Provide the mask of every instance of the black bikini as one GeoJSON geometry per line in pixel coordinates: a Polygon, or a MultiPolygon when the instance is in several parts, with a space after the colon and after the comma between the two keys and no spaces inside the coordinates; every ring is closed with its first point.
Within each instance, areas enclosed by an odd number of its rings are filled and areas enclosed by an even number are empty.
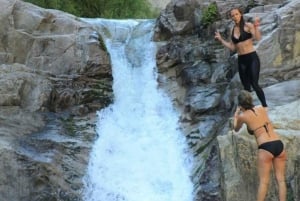
{"type": "MultiPolygon", "coordinates": [[[[267,122],[266,123],[259,127],[253,130],[252,130],[247,127],[248,132],[250,135],[254,135],[255,131],[263,127],[264,127],[267,133],[269,134],[268,125],[271,123],[267,122]]],[[[257,115],[254,109],[252,108],[250,109],[248,110],[251,110],[257,117],[257,115]]]]}
{"type": "MultiPolygon", "coordinates": [[[[284,146],[281,140],[275,140],[273,141],[265,142],[258,146],[258,149],[262,149],[267,151],[269,152],[275,157],[279,156],[282,152],[284,148],[284,146]]],[[[264,127],[267,133],[269,134],[269,132],[268,125],[271,123],[267,122],[265,124],[253,130],[247,128],[249,134],[253,135],[255,132],[257,130],[263,127],[264,127]]],[[[250,110],[254,112],[255,116],[256,114],[254,109],[252,109],[250,110]]]]}
{"type": "Polygon", "coordinates": [[[268,133],[269,130],[268,129],[269,122],[266,122],[265,124],[253,130],[252,130],[248,128],[247,127],[248,132],[250,135],[254,135],[255,131],[263,127],[264,127],[267,133],[268,133]]]}
{"type": "Polygon", "coordinates": [[[247,32],[244,30],[241,31],[240,34],[239,38],[235,38],[234,35],[234,30],[233,28],[231,38],[233,43],[236,44],[240,42],[242,42],[252,38],[252,34],[248,32],[247,32]]]}
{"type": "Polygon", "coordinates": [[[279,156],[282,152],[284,148],[284,146],[281,140],[274,140],[276,141],[271,141],[263,143],[260,145],[259,145],[258,149],[262,149],[267,151],[269,152],[275,157],[279,156]]]}

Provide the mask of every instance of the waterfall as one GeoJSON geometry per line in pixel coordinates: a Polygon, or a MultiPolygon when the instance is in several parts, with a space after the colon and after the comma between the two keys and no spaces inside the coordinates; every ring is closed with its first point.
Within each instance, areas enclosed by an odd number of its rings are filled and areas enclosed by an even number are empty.
{"type": "Polygon", "coordinates": [[[190,178],[192,161],[187,152],[187,146],[185,138],[178,127],[178,115],[167,95],[158,88],[155,57],[156,45],[151,39],[153,34],[155,20],[116,20],[94,19],[84,19],[94,25],[105,39],[105,43],[110,54],[112,63],[114,102],[106,108],[98,112],[97,129],[98,137],[93,146],[85,179],[84,201],[193,201],[193,186],[190,178]]]}

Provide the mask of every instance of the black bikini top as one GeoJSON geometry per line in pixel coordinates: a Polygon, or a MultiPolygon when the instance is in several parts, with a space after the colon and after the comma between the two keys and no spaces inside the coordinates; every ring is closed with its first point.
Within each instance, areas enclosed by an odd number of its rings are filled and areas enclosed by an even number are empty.
{"type": "Polygon", "coordinates": [[[252,34],[248,32],[244,31],[246,30],[241,30],[239,38],[235,38],[234,35],[234,29],[233,27],[232,32],[231,38],[233,43],[236,44],[240,42],[242,42],[252,38],[252,34]]]}
{"type": "Polygon", "coordinates": [[[250,135],[254,135],[255,131],[263,127],[264,127],[267,133],[269,132],[268,127],[269,122],[266,122],[265,124],[253,130],[251,130],[248,128],[247,127],[248,132],[250,135]]]}
{"type": "MultiPolygon", "coordinates": [[[[257,128],[253,130],[252,130],[247,127],[248,132],[250,135],[254,135],[255,131],[259,129],[264,127],[267,133],[269,133],[268,125],[271,124],[269,122],[265,122],[262,126],[260,126],[257,128]]],[[[258,115],[254,112],[256,111],[252,108],[253,109],[249,109],[256,115],[258,115]]]]}

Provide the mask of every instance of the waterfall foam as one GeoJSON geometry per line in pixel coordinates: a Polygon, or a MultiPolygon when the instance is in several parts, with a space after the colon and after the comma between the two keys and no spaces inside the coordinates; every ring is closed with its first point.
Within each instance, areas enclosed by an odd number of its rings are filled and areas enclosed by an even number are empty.
{"type": "Polygon", "coordinates": [[[154,20],[117,20],[89,19],[88,22],[93,24],[105,37],[105,42],[111,57],[114,83],[113,88],[115,98],[113,104],[98,112],[97,132],[98,136],[91,152],[87,174],[85,180],[86,188],[84,194],[84,201],[193,201],[193,187],[190,177],[190,170],[192,161],[188,155],[185,138],[178,127],[178,115],[174,109],[170,100],[157,86],[156,64],[155,57],[156,48],[155,43],[151,41],[154,25],[154,20]]]}

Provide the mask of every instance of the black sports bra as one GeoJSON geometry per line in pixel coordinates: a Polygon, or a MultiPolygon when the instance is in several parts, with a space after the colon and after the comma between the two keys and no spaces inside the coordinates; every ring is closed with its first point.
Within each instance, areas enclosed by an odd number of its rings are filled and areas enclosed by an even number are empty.
{"type": "Polygon", "coordinates": [[[234,29],[233,27],[232,32],[231,38],[233,43],[236,44],[240,42],[242,42],[252,38],[252,34],[248,32],[244,31],[246,30],[241,30],[239,38],[235,38],[234,35],[234,29]]]}

